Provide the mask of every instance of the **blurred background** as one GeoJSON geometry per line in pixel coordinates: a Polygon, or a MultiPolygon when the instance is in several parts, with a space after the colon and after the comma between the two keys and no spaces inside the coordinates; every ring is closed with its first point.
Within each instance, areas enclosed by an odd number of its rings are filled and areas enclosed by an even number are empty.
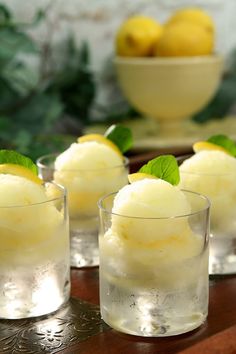
{"type": "Polygon", "coordinates": [[[217,133],[225,133],[236,139],[236,71],[236,22],[235,18],[236,8],[236,0],[138,0],[134,1],[118,0],[66,0],[23,0],[7,0],[0,2],[0,77],[0,140],[2,148],[12,148],[35,159],[39,156],[54,151],[62,151],[78,136],[87,131],[103,132],[111,123],[122,123],[132,128],[135,140],[134,153],[168,148],[189,147],[195,139],[217,133]],[[155,121],[145,117],[129,103],[119,87],[113,63],[114,53],[114,38],[121,23],[130,16],[140,14],[154,17],[163,23],[174,10],[186,6],[199,6],[210,14],[215,22],[216,32],[215,51],[224,56],[224,73],[219,88],[211,101],[199,112],[190,117],[181,136],[162,136],[155,121]]]}

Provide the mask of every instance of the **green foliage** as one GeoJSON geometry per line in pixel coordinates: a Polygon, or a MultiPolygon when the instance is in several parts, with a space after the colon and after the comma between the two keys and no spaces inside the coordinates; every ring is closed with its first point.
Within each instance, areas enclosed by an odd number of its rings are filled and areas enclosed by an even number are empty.
{"type": "Polygon", "coordinates": [[[95,84],[93,75],[89,69],[90,59],[89,51],[87,43],[82,43],[80,50],[76,49],[73,39],[69,37],[66,48],[67,57],[66,58],[65,63],[60,70],[55,73],[54,78],[49,85],[47,92],[50,94],[53,93],[58,95],[64,105],[64,112],[73,117],[80,120],[85,124],[89,122],[89,110],[95,96],[95,84]]]}
{"type": "Polygon", "coordinates": [[[75,46],[73,40],[69,38],[63,65],[45,76],[43,70],[40,70],[40,66],[30,64],[32,60],[40,63],[41,53],[39,48],[25,30],[34,26],[44,19],[45,15],[43,11],[37,12],[33,21],[29,24],[15,22],[10,10],[4,5],[0,4],[0,95],[0,143],[2,148],[13,149],[29,156],[33,159],[48,152],[65,149],[74,138],[58,134],[54,130],[55,123],[59,124],[63,116],[68,115],[86,124],[89,119],[89,109],[95,94],[95,86],[92,72],[89,69],[89,51],[85,42],[79,50],[75,46]]]}

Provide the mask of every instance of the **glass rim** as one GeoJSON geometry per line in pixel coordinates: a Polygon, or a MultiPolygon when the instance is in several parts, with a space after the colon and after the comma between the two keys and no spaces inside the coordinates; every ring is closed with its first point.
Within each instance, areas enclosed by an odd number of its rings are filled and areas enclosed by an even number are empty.
{"type": "Polygon", "coordinates": [[[55,185],[61,192],[61,196],[47,199],[47,200],[41,202],[33,203],[26,205],[20,205],[2,206],[0,203],[0,210],[2,209],[6,209],[23,208],[28,208],[34,206],[41,205],[59,200],[64,199],[66,195],[66,188],[59,184],[52,181],[47,181],[42,184],[42,186],[45,186],[49,184],[55,185]]]}
{"type": "Polygon", "coordinates": [[[104,200],[112,196],[113,195],[115,195],[119,192],[113,192],[106,195],[99,199],[98,204],[97,202],[99,210],[111,215],[128,218],[132,219],[147,220],[164,220],[177,219],[184,218],[198,214],[205,211],[210,209],[211,204],[210,199],[205,195],[193,191],[182,189],[181,190],[182,192],[191,194],[199,197],[203,200],[205,201],[206,205],[202,208],[196,211],[185,214],[173,216],[161,217],[152,217],[132,216],[115,213],[106,209],[102,204],[104,200]]]}
{"type": "Polygon", "coordinates": [[[50,158],[50,157],[55,159],[60,153],[59,152],[57,153],[52,153],[39,157],[36,161],[36,165],[39,167],[37,168],[46,169],[50,171],[70,172],[77,172],[82,171],[80,172],[93,171],[103,171],[115,169],[123,167],[128,167],[130,163],[129,159],[125,156],[123,156],[123,163],[121,164],[109,167],[97,168],[70,169],[65,169],[61,170],[57,169],[54,167],[50,167],[43,163],[42,162],[43,159],[50,158]]]}
{"type": "MultiPolygon", "coordinates": [[[[181,170],[180,169],[180,174],[182,173],[194,176],[212,176],[232,176],[236,175],[236,173],[230,172],[211,173],[197,172],[192,172],[181,170]]],[[[177,162],[182,159],[186,159],[182,161],[184,162],[187,158],[189,158],[195,155],[195,153],[190,154],[182,155],[176,157],[177,162]]],[[[179,167],[181,166],[180,164],[179,167]]]]}

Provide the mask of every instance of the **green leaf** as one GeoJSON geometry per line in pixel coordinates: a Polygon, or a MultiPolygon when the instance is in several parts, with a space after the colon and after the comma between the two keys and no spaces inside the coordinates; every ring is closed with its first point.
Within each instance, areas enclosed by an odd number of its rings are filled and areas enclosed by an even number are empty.
{"type": "Polygon", "coordinates": [[[2,4],[0,4],[0,26],[7,24],[9,20],[10,20],[12,16],[11,13],[7,7],[2,4]]]}
{"type": "Polygon", "coordinates": [[[37,52],[37,48],[33,41],[29,36],[22,32],[18,32],[17,30],[10,28],[3,28],[5,29],[0,29],[0,44],[1,42],[0,51],[0,60],[11,60],[17,55],[20,53],[35,53],[37,52]]]}
{"type": "Polygon", "coordinates": [[[6,65],[2,72],[2,77],[8,84],[11,88],[21,96],[25,96],[30,93],[33,89],[35,89],[39,81],[39,76],[36,70],[28,66],[21,62],[20,62],[13,61],[6,65]]]}
{"type": "Polygon", "coordinates": [[[14,164],[23,166],[31,170],[31,171],[37,175],[37,167],[30,158],[27,157],[22,155],[15,151],[11,150],[0,150],[0,164],[5,164],[9,163],[10,164],[14,164]]]}
{"type": "Polygon", "coordinates": [[[174,156],[170,155],[163,155],[153,159],[143,166],[140,168],[139,172],[150,174],[155,176],[166,181],[173,185],[178,185],[180,180],[179,169],[177,162],[174,156]]]}
{"type": "Polygon", "coordinates": [[[19,98],[16,92],[15,91],[3,77],[3,76],[0,75],[0,98],[1,96],[0,103],[0,114],[6,115],[8,110],[8,108],[14,107],[17,101],[18,103],[19,98]]]}
{"type": "Polygon", "coordinates": [[[59,70],[55,71],[48,84],[47,93],[52,92],[58,94],[64,106],[64,113],[86,124],[90,119],[90,110],[95,97],[96,89],[94,74],[89,66],[89,46],[84,42],[80,49],[77,49],[73,38],[69,37],[66,43],[66,49],[62,59],[64,63],[59,70]]]}
{"type": "Polygon", "coordinates": [[[115,124],[108,128],[109,129],[105,132],[104,136],[118,146],[122,153],[124,153],[129,150],[132,146],[133,145],[133,141],[132,134],[130,129],[121,125],[115,125],[115,124]]]}
{"type": "Polygon", "coordinates": [[[213,135],[215,136],[211,136],[207,141],[219,146],[220,146],[227,150],[232,156],[236,156],[236,143],[231,139],[225,135],[213,135]]]}
{"type": "Polygon", "coordinates": [[[5,116],[0,114],[0,141],[1,145],[6,147],[7,146],[3,145],[3,141],[5,141],[10,142],[12,137],[11,135],[12,133],[12,123],[8,116],[5,116]]]}
{"type": "Polygon", "coordinates": [[[16,150],[20,152],[22,154],[27,154],[28,150],[28,148],[34,139],[34,137],[27,131],[22,129],[20,130],[19,130],[15,137],[12,139],[12,143],[16,150]]]}
{"type": "Polygon", "coordinates": [[[15,134],[22,129],[29,131],[32,135],[43,134],[48,133],[53,127],[55,123],[60,117],[63,111],[63,106],[60,100],[57,95],[51,94],[42,93],[38,92],[31,96],[16,109],[16,107],[11,117],[14,122],[14,128],[15,134]]]}
{"type": "Polygon", "coordinates": [[[80,49],[78,53],[78,60],[81,66],[83,67],[87,67],[89,65],[90,61],[90,54],[88,44],[86,41],[83,41],[81,45],[80,49]]]}
{"type": "Polygon", "coordinates": [[[27,28],[27,27],[31,28],[38,25],[44,18],[45,20],[46,14],[47,9],[46,11],[46,9],[42,10],[44,9],[40,9],[35,13],[34,18],[33,18],[31,23],[27,23],[19,24],[21,23],[17,24],[19,23],[15,24],[18,25],[20,27],[22,27],[27,28]]]}

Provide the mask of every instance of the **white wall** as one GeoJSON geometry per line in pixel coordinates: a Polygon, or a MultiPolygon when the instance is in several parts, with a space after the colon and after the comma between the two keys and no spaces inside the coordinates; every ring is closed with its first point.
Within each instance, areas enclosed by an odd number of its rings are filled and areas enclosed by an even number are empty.
{"type": "Polygon", "coordinates": [[[19,19],[30,20],[38,7],[43,8],[49,4],[49,9],[46,23],[38,29],[36,36],[39,41],[46,41],[51,40],[55,43],[60,42],[71,30],[75,34],[78,42],[86,38],[91,45],[94,68],[100,69],[105,58],[113,52],[113,39],[117,28],[124,18],[134,13],[142,13],[156,17],[159,21],[164,21],[173,9],[184,6],[200,6],[206,9],[213,17],[216,23],[217,31],[217,50],[223,53],[227,54],[236,43],[236,38],[235,34],[236,28],[236,0],[136,0],[134,1],[124,0],[41,0],[5,0],[5,2],[14,12],[19,19]]]}
{"type": "Polygon", "coordinates": [[[67,37],[68,33],[73,32],[78,43],[85,39],[89,42],[91,50],[92,66],[97,74],[98,91],[97,100],[101,105],[108,105],[117,99],[117,92],[113,86],[112,79],[107,72],[107,58],[111,57],[113,53],[113,46],[114,36],[118,27],[123,20],[130,15],[136,13],[141,13],[152,16],[160,21],[164,21],[175,8],[186,6],[200,6],[209,12],[214,18],[216,25],[216,33],[217,39],[216,50],[227,55],[236,44],[236,0],[130,0],[5,0],[5,2],[12,10],[18,19],[28,21],[32,18],[37,8],[43,8],[48,5],[47,20],[31,34],[42,44],[48,42],[53,43],[57,61],[60,61],[60,54],[55,50],[63,39],[67,37]]]}

